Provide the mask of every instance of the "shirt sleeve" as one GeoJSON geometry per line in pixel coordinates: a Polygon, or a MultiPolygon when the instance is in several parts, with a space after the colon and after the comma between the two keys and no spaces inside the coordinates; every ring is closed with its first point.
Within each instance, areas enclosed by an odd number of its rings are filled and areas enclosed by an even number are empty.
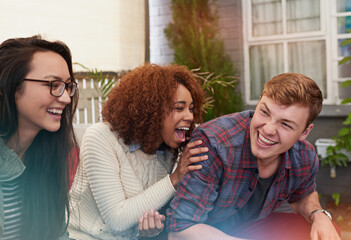
{"type": "Polygon", "coordinates": [[[166,219],[167,231],[171,231],[176,232],[184,230],[197,223],[204,223],[207,219],[209,214],[213,208],[213,207],[218,195],[219,180],[223,171],[223,167],[216,150],[217,144],[213,138],[206,136],[202,129],[196,128],[193,133],[192,137],[192,141],[201,139],[203,143],[200,147],[204,147],[205,146],[209,148],[207,160],[201,162],[202,168],[201,170],[193,171],[184,176],[178,185],[177,192],[168,209],[167,210],[167,217],[166,219]]]}
{"type": "MultiPolygon", "coordinates": [[[[94,199],[104,221],[114,232],[121,233],[126,231],[137,224],[140,217],[147,211],[151,209],[159,209],[171,199],[175,192],[174,188],[168,175],[150,187],[140,192],[132,197],[127,198],[124,191],[124,187],[121,182],[121,158],[126,157],[122,148],[116,139],[116,136],[109,130],[98,128],[91,128],[86,131],[81,148],[81,160],[87,172],[87,176],[94,199]]],[[[129,187],[136,186],[138,180],[133,178],[131,173],[131,178],[129,183],[129,187]]]]}
{"type": "Polygon", "coordinates": [[[292,203],[297,201],[308,195],[316,190],[316,178],[318,171],[319,165],[319,161],[318,157],[316,153],[313,148],[313,150],[306,151],[302,151],[302,163],[303,163],[301,167],[300,172],[301,175],[305,175],[304,180],[298,187],[296,190],[291,196],[288,203],[292,203]]]}

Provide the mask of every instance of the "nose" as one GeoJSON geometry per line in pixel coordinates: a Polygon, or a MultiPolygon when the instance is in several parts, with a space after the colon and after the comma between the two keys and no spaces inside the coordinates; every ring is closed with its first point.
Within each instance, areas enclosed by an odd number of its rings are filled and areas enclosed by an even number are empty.
{"type": "Polygon", "coordinates": [[[63,103],[65,104],[69,104],[71,101],[71,99],[67,91],[67,89],[65,89],[63,93],[59,98],[58,96],[58,101],[63,103]]]}
{"type": "Polygon", "coordinates": [[[189,121],[191,121],[192,122],[194,118],[193,112],[188,109],[186,112],[185,110],[184,117],[183,116],[184,120],[189,121]]]}
{"type": "Polygon", "coordinates": [[[274,122],[270,121],[266,123],[263,128],[264,129],[264,133],[267,135],[272,135],[276,134],[276,124],[274,122]]]}

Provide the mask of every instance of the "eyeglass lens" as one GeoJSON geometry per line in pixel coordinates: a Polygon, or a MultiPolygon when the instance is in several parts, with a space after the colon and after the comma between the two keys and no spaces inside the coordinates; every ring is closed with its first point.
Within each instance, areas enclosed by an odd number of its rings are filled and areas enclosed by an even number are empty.
{"type": "Polygon", "coordinates": [[[71,82],[67,83],[60,81],[52,81],[51,84],[51,94],[58,97],[62,95],[65,89],[67,89],[67,91],[70,97],[74,96],[74,95],[76,91],[77,85],[75,82],[71,82]]]}

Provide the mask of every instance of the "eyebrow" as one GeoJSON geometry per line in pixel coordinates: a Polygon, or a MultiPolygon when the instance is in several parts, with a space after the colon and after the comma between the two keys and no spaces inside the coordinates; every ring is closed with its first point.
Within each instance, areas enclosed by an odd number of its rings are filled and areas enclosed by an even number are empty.
{"type": "Polygon", "coordinates": [[[60,80],[65,82],[69,81],[73,81],[75,79],[72,77],[70,77],[65,80],[62,79],[62,78],[55,75],[48,75],[43,78],[45,79],[52,79],[53,78],[55,80],[60,80]]]}
{"type": "MultiPolygon", "coordinates": [[[[175,104],[186,104],[186,101],[177,101],[175,102],[173,103],[175,104]]],[[[191,102],[190,105],[195,103],[191,102]]]]}
{"type": "MultiPolygon", "coordinates": [[[[281,121],[290,123],[296,126],[297,127],[298,126],[297,123],[288,119],[281,119],[281,121]]],[[[264,106],[269,113],[270,113],[270,111],[268,107],[265,103],[262,103],[263,106],[264,104],[264,106]]]]}

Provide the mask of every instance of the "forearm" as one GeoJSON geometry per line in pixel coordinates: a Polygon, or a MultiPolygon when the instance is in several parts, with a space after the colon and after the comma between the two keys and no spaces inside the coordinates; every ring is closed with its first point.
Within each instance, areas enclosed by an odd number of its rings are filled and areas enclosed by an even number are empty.
{"type": "Polygon", "coordinates": [[[332,222],[326,214],[322,212],[316,212],[310,219],[310,214],[314,211],[322,208],[319,202],[318,193],[315,191],[302,199],[292,204],[291,205],[294,210],[298,213],[305,217],[308,222],[309,220],[312,224],[311,227],[310,238],[313,240],[341,240],[332,222]]]}
{"type": "Polygon", "coordinates": [[[196,224],[180,232],[170,232],[168,235],[168,239],[171,240],[210,240],[214,239],[231,240],[239,240],[239,238],[237,238],[230,236],[219,230],[209,225],[203,224],[196,224]]]}
{"type": "Polygon", "coordinates": [[[123,145],[116,140],[116,136],[111,132],[109,128],[100,124],[88,129],[86,133],[82,144],[81,153],[82,173],[85,169],[86,176],[79,182],[88,182],[92,194],[85,193],[95,201],[96,205],[104,220],[114,232],[123,232],[138,223],[139,219],[143,214],[151,209],[157,210],[169,201],[175,195],[175,190],[168,175],[151,186],[144,190],[139,178],[135,173],[133,169],[128,163],[128,157],[123,149],[123,145]]]}
{"type": "Polygon", "coordinates": [[[310,221],[309,216],[310,218],[310,213],[315,210],[320,209],[322,208],[319,202],[318,193],[315,191],[301,199],[296,202],[290,204],[290,205],[296,213],[297,213],[303,216],[308,221],[310,221]]]}
{"type": "Polygon", "coordinates": [[[165,178],[156,183],[152,186],[136,195],[132,197],[126,199],[123,191],[119,194],[109,195],[105,192],[107,194],[100,194],[96,198],[96,202],[103,217],[112,229],[123,232],[131,227],[137,223],[138,223],[139,219],[143,214],[151,209],[156,210],[160,208],[170,200],[174,193],[174,190],[170,183],[168,185],[169,179],[165,178]]]}

